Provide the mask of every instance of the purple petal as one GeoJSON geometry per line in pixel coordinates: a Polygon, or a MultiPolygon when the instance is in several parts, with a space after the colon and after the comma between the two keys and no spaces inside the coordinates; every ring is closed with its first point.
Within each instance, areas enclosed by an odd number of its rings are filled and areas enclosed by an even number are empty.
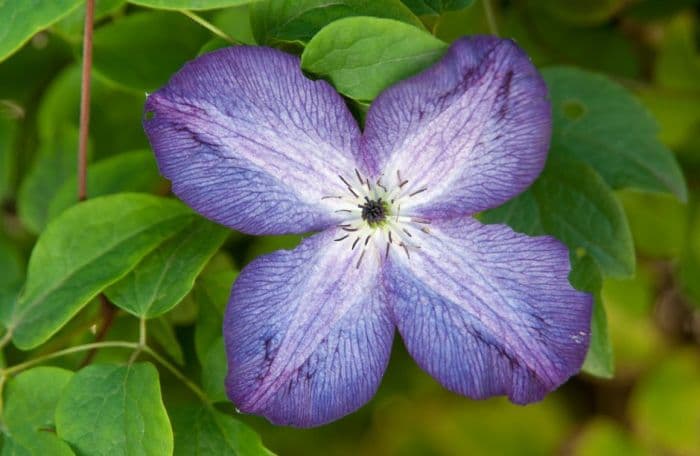
{"type": "Polygon", "coordinates": [[[546,158],[551,130],[551,115],[545,83],[525,53],[510,40],[482,36],[461,39],[452,44],[445,56],[437,64],[420,74],[388,89],[375,100],[368,113],[363,141],[363,154],[366,169],[394,178],[398,171],[408,182],[405,193],[423,191],[402,206],[404,212],[431,218],[439,218],[466,215],[497,206],[526,189],[541,172],[546,158]]]}
{"type": "Polygon", "coordinates": [[[144,126],[156,155],[162,174],[172,181],[174,193],[200,213],[213,220],[251,234],[273,234],[305,232],[325,228],[338,219],[332,199],[321,199],[325,196],[341,195],[347,191],[337,175],[353,171],[360,134],[358,126],[339,95],[325,81],[311,81],[301,73],[298,58],[270,48],[254,47],[234,47],[219,50],[202,56],[184,66],[165,87],[148,96],[144,126]]]}
{"type": "Polygon", "coordinates": [[[229,397],[241,411],[262,415],[274,423],[304,427],[319,425],[339,418],[357,409],[374,395],[387,364],[394,332],[378,280],[380,264],[377,255],[370,253],[360,266],[356,268],[360,248],[350,250],[350,242],[333,242],[336,233],[329,230],[306,239],[294,251],[279,251],[257,259],[244,269],[234,285],[224,324],[229,370],[226,384],[229,397]]]}
{"type": "Polygon", "coordinates": [[[506,394],[513,402],[521,404],[539,400],[579,370],[588,348],[592,296],[573,289],[566,278],[570,270],[567,248],[552,237],[530,237],[516,233],[504,225],[483,225],[473,219],[460,218],[431,225],[430,234],[418,233],[413,235],[420,248],[411,250],[410,260],[397,252],[390,256],[385,273],[387,292],[395,321],[409,351],[421,367],[452,391],[475,398],[506,394]]]}

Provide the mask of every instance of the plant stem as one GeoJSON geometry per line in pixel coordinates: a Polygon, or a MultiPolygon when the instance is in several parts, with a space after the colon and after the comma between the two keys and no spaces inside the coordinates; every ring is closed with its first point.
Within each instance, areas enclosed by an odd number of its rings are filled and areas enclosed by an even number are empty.
{"type": "Polygon", "coordinates": [[[90,111],[90,91],[92,60],[93,36],[94,6],[94,0],[86,0],[83,45],[83,60],[81,82],[81,93],[80,116],[79,139],[78,162],[77,166],[78,186],[77,194],[79,202],[87,199],[87,153],[90,111]]]}
{"type": "Polygon", "coordinates": [[[147,337],[146,330],[146,320],[143,316],[139,320],[139,337],[138,348],[134,352],[130,358],[129,364],[132,364],[138,357],[141,352],[145,350],[146,346],[147,337]]]}
{"type": "Polygon", "coordinates": [[[3,348],[11,341],[12,337],[12,329],[10,328],[6,328],[6,332],[5,333],[0,340],[0,350],[3,348]]]}
{"type": "Polygon", "coordinates": [[[496,22],[492,4],[492,0],[483,0],[483,7],[485,12],[486,18],[491,35],[499,36],[498,26],[496,22]]]}
{"type": "Polygon", "coordinates": [[[10,375],[42,363],[49,360],[74,353],[101,348],[122,348],[137,349],[140,345],[134,342],[118,341],[105,341],[75,346],[29,360],[23,363],[12,366],[0,371],[0,375],[10,375]]]}
{"type": "Polygon", "coordinates": [[[211,403],[205,392],[201,389],[168,361],[148,346],[147,345],[143,347],[143,351],[156,360],[160,364],[167,369],[177,378],[198,396],[205,405],[210,406],[211,403]]]}
{"type": "Polygon", "coordinates": [[[217,27],[200,16],[191,11],[187,10],[181,10],[180,12],[192,20],[201,25],[210,31],[217,36],[232,44],[240,44],[233,38],[217,27]]]}

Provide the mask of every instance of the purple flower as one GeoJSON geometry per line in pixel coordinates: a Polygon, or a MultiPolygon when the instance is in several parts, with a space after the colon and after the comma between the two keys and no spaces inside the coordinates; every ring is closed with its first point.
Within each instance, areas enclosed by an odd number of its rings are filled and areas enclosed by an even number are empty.
{"type": "Polygon", "coordinates": [[[544,168],[552,119],[545,84],[527,56],[511,41],[486,36],[458,39],[435,66],[386,90],[372,103],[363,133],[340,97],[327,82],[309,80],[300,70],[298,58],[273,49],[258,47],[235,47],[212,52],[186,65],[167,85],[147,98],[145,127],[163,175],[172,181],[174,193],[205,217],[249,234],[316,233],[292,251],[279,251],[256,259],[243,270],[233,288],[223,327],[230,370],[226,382],[229,398],[243,411],[263,415],[278,425],[313,426],[332,421],[359,408],[374,395],[387,365],[396,328],[417,363],[449,390],[477,399],[504,393],[519,405],[539,400],[579,370],[588,348],[591,296],[574,290],[566,279],[570,270],[567,248],[552,237],[527,237],[501,225],[482,225],[472,215],[499,205],[525,190],[544,168]]]}

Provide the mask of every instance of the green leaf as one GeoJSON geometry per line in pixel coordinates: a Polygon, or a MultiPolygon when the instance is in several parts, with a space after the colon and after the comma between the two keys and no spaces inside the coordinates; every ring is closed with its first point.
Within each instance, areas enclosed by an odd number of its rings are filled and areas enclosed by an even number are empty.
{"type": "MultiPolygon", "coordinates": [[[[25,227],[30,231],[36,234],[41,232],[45,228],[49,218],[49,205],[58,188],[70,177],[75,175],[77,167],[76,157],[78,146],[78,131],[73,127],[67,127],[52,140],[47,141],[41,146],[31,169],[21,184],[18,195],[17,206],[20,219],[25,227]]],[[[77,186],[74,190],[73,198],[77,200],[77,186]]]]}
{"type": "Polygon", "coordinates": [[[81,3],[81,0],[36,0],[30,1],[5,0],[0,3],[0,61],[4,60],[18,49],[36,33],[66,16],[81,3]]]}
{"type": "Polygon", "coordinates": [[[112,303],[139,317],[152,318],[162,315],[180,302],[194,286],[195,279],[209,260],[223,243],[229,233],[227,229],[205,219],[198,217],[187,226],[148,255],[128,274],[121,280],[104,291],[112,303]]]}
{"type": "MultiPolygon", "coordinates": [[[[246,5],[243,6],[228,8],[224,10],[218,11],[212,16],[212,24],[213,24],[240,43],[252,45],[256,44],[252,29],[250,8],[246,5]]],[[[226,43],[229,47],[232,44],[226,43]]]]}
{"type": "Polygon", "coordinates": [[[216,342],[221,333],[224,312],[229,299],[231,288],[238,273],[229,258],[223,254],[219,254],[212,259],[198,279],[190,296],[197,304],[199,308],[199,316],[195,328],[195,350],[202,366],[206,363],[210,349],[216,342]]]}
{"type": "Polygon", "coordinates": [[[337,0],[330,2],[326,0],[265,0],[251,5],[251,24],[256,41],[261,44],[273,44],[277,42],[297,42],[306,43],[325,26],[339,19],[356,16],[371,16],[398,20],[422,29],[423,25],[417,17],[404,5],[398,0],[337,0]]]}
{"type": "Polygon", "coordinates": [[[65,387],[74,373],[64,369],[53,367],[36,367],[20,374],[8,382],[5,392],[6,404],[3,413],[3,421],[13,442],[13,446],[21,448],[13,451],[3,448],[3,454],[58,455],[72,455],[73,453],[69,446],[54,434],[54,412],[65,387]]]}
{"type": "MultiPolygon", "coordinates": [[[[91,80],[90,137],[95,153],[95,158],[99,159],[126,151],[147,148],[148,144],[141,125],[141,120],[145,98],[143,92],[136,94],[123,90],[95,75],[91,80]]],[[[52,140],[59,131],[68,125],[78,129],[80,100],[81,68],[77,63],[68,67],[54,79],[42,98],[38,115],[38,130],[40,142],[52,140]]]]}
{"type": "Polygon", "coordinates": [[[468,7],[472,4],[474,0],[402,0],[416,15],[433,15],[438,16],[447,11],[457,11],[468,7]]]}
{"type": "Polygon", "coordinates": [[[72,444],[80,453],[94,455],[132,454],[159,456],[171,454],[173,450],[173,433],[162,401],[157,369],[149,363],[137,363],[126,366],[99,364],[91,365],[76,373],[64,390],[56,411],[56,428],[58,436],[72,444]]]}
{"type": "MultiPolygon", "coordinates": [[[[76,43],[81,41],[84,27],[85,9],[85,4],[82,2],[81,6],[73,11],[73,12],[53,26],[52,30],[57,33],[68,41],[76,43]]],[[[115,14],[125,6],[127,0],[95,0],[94,11],[94,22],[98,23],[110,15],[115,14]]]]}
{"type": "Polygon", "coordinates": [[[481,219],[487,223],[506,223],[518,231],[532,235],[551,234],[567,245],[572,252],[579,254],[587,253],[595,260],[605,275],[625,277],[633,274],[635,269],[635,255],[631,234],[623,209],[608,186],[590,166],[561,154],[552,153],[549,158],[546,168],[540,177],[529,190],[502,206],[483,214],[481,219]]]}
{"type": "Polygon", "coordinates": [[[251,428],[230,416],[205,406],[196,407],[191,406],[173,410],[171,414],[175,438],[175,456],[187,456],[199,454],[242,456],[265,456],[274,454],[264,447],[259,437],[251,428]]]}
{"type": "Polygon", "coordinates": [[[171,323],[166,318],[162,317],[149,320],[147,334],[152,337],[161,349],[180,366],[185,366],[185,361],[184,354],[171,323]]]}
{"type": "Polygon", "coordinates": [[[553,67],[544,70],[543,75],[548,85],[552,102],[553,128],[552,147],[556,153],[566,154],[588,163],[615,189],[629,187],[656,192],[671,192],[684,202],[687,198],[687,191],[682,172],[673,155],[657,138],[658,127],[653,118],[643,106],[625,89],[603,76],[569,67],[553,67]]]}
{"type": "MultiPolygon", "coordinates": [[[[158,171],[153,154],[150,150],[141,150],[121,154],[99,161],[89,166],[87,173],[87,188],[91,198],[122,192],[139,192],[148,193],[157,190],[163,183],[158,171]]],[[[51,200],[48,211],[49,220],[53,219],[68,208],[76,204],[77,179],[75,174],[61,185],[51,200]]]]}
{"type": "Polygon", "coordinates": [[[122,277],[146,255],[161,243],[191,221],[192,213],[188,208],[176,201],[143,194],[118,194],[86,201],[66,211],[54,220],[40,236],[30,257],[26,285],[12,316],[13,341],[19,348],[26,349],[36,347],[45,341],[102,290],[122,277]]]}
{"type": "Polygon", "coordinates": [[[333,83],[337,90],[348,97],[360,100],[372,100],[383,90],[398,81],[414,75],[429,66],[441,57],[447,48],[446,44],[414,26],[394,20],[365,17],[355,17],[338,20],[325,27],[309,42],[302,55],[302,69],[328,79],[333,83]]]}
{"type": "Polygon", "coordinates": [[[216,339],[209,347],[202,364],[202,386],[209,399],[214,402],[223,402],[227,401],[227,395],[225,389],[225,380],[227,373],[227,361],[223,336],[220,335],[221,329],[219,328],[216,339]]]}
{"type": "Polygon", "coordinates": [[[172,74],[176,72],[186,61],[195,57],[203,44],[210,38],[205,29],[181,14],[166,12],[146,12],[129,15],[122,19],[96,30],[94,37],[94,68],[103,76],[126,88],[131,89],[141,94],[145,91],[152,91],[165,84],[172,74]]]}
{"type": "Polygon", "coordinates": [[[572,255],[572,270],[569,276],[570,283],[577,289],[591,293],[594,297],[589,349],[582,368],[583,371],[595,376],[605,378],[612,378],[614,374],[614,360],[612,347],[607,328],[607,318],[601,297],[602,279],[601,273],[593,258],[585,254],[580,257],[572,255]]]}
{"type": "Polygon", "coordinates": [[[138,5],[156,9],[173,10],[203,10],[223,8],[245,5],[257,1],[255,0],[129,0],[129,2],[138,5]]]}
{"type": "Polygon", "coordinates": [[[12,194],[16,175],[16,157],[13,148],[17,130],[17,122],[4,114],[2,110],[4,109],[0,104],[0,202],[12,194]]]}

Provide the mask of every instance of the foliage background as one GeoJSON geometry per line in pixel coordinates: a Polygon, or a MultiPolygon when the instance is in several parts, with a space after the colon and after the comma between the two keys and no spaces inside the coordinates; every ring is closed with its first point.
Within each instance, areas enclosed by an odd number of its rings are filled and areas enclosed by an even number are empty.
{"type": "Polygon", "coordinates": [[[249,1],[239,0],[97,0],[88,181],[89,198],[117,194],[75,205],[83,5],[81,0],[0,0],[0,312],[5,344],[0,361],[3,368],[2,454],[195,454],[266,454],[255,433],[271,451],[281,454],[578,454],[700,454],[700,173],[700,8],[698,0],[521,0],[503,1],[427,0],[249,1]],[[473,401],[450,394],[413,364],[398,340],[380,391],[367,407],[335,423],[309,431],[275,427],[257,417],[238,415],[225,398],[221,382],[225,368],[220,330],[221,315],[235,272],[259,254],[296,245],[300,237],[250,237],[218,228],[169,199],[167,183],[160,179],[141,126],[144,93],[163,85],[183,63],[202,53],[234,42],[275,46],[300,55],[308,75],[330,79],[360,119],[379,90],[431,64],[457,36],[495,32],[516,39],[543,71],[552,92],[555,132],[547,170],[530,191],[482,217],[487,222],[505,222],[526,233],[553,233],[569,245],[575,267],[572,283],[597,295],[593,345],[583,373],[538,404],[520,408],[500,399],[473,401]],[[94,341],[128,345],[94,350],[79,348],[94,341]],[[121,236],[109,255],[94,255],[100,246],[121,236]],[[79,347],[55,359],[50,353],[79,347]],[[147,226],[148,236],[128,237],[147,226]],[[123,192],[151,193],[158,199],[123,192]]]}

